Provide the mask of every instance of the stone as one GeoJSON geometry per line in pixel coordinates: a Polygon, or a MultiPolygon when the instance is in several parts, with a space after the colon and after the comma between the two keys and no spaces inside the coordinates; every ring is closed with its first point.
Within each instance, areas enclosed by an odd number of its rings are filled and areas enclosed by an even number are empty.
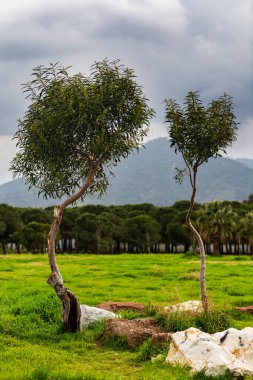
{"type": "Polygon", "coordinates": [[[202,302],[197,300],[192,300],[188,301],[174,305],[164,307],[164,310],[169,313],[178,312],[185,312],[198,313],[202,313],[203,311],[203,309],[202,302]]]}
{"type": "Polygon", "coordinates": [[[236,307],[236,309],[241,311],[248,312],[252,314],[253,314],[253,305],[249,305],[251,306],[241,307],[236,307]]]}
{"type": "Polygon", "coordinates": [[[186,365],[191,367],[193,372],[204,371],[206,375],[213,376],[217,376],[224,375],[227,369],[235,376],[238,377],[242,376],[253,375],[253,328],[249,327],[239,330],[231,328],[225,331],[216,333],[211,335],[192,327],[189,329],[172,334],[172,340],[166,362],[172,364],[186,365]]]}
{"type": "Polygon", "coordinates": [[[118,315],[109,311],[104,310],[96,307],[92,307],[85,305],[80,305],[81,311],[81,316],[80,320],[81,330],[85,327],[89,326],[95,323],[104,319],[114,318],[118,318],[118,315]]]}
{"type": "Polygon", "coordinates": [[[103,302],[105,303],[98,304],[96,307],[109,311],[113,312],[117,312],[119,310],[136,311],[141,313],[144,312],[145,308],[146,307],[142,304],[135,302],[103,302]]]}
{"type": "Polygon", "coordinates": [[[139,318],[134,320],[120,319],[111,319],[107,320],[105,332],[101,339],[101,342],[106,341],[110,337],[122,337],[126,338],[129,348],[135,348],[142,344],[146,340],[150,338],[152,339],[152,343],[159,346],[168,342],[170,338],[171,334],[169,333],[164,333],[161,327],[157,325],[156,321],[150,318],[139,318]]]}

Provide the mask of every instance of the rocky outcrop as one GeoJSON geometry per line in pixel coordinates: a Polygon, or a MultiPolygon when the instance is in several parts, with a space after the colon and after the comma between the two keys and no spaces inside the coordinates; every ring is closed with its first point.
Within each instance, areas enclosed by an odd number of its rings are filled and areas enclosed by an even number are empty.
{"type": "Polygon", "coordinates": [[[142,304],[135,302],[103,302],[105,303],[98,304],[97,307],[108,311],[115,312],[119,311],[120,310],[132,311],[136,311],[141,313],[144,312],[145,308],[146,307],[142,304]]]}
{"type": "Polygon", "coordinates": [[[150,338],[152,339],[152,344],[160,346],[166,343],[170,340],[171,334],[169,333],[165,333],[160,326],[157,325],[156,321],[150,318],[141,318],[132,320],[120,319],[110,319],[107,321],[106,328],[105,332],[101,339],[101,342],[106,341],[108,338],[113,337],[125,338],[130,349],[131,348],[136,348],[146,340],[150,338]]]}
{"type": "Polygon", "coordinates": [[[81,330],[85,327],[89,326],[95,323],[104,319],[114,318],[118,318],[118,315],[115,314],[109,311],[104,310],[96,307],[92,307],[85,305],[80,305],[81,311],[81,316],[80,320],[81,330]]]}
{"type": "Polygon", "coordinates": [[[210,335],[195,328],[190,328],[184,331],[177,332],[172,335],[172,340],[166,362],[172,364],[186,365],[191,367],[194,372],[204,371],[206,375],[214,376],[223,375],[226,370],[230,370],[233,375],[239,377],[249,375],[253,375],[253,328],[247,327],[242,330],[238,330],[231,328],[225,331],[210,335]]]}
{"type": "Polygon", "coordinates": [[[181,312],[200,313],[203,312],[202,302],[197,300],[191,300],[189,301],[188,301],[174,305],[164,307],[164,310],[166,313],[181,312]]]}

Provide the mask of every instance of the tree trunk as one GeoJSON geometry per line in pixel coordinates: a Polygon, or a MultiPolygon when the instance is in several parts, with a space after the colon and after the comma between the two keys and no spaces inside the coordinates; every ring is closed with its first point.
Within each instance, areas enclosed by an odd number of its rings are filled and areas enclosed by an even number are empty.
{"type": "Polygon", "coordinates": [[[20,244],[18,241],[16,244],[15,242],[16,252],[18,254],[22,253],[21,252],[20,248],[20,244]]]}
{"type": "Polygon", "coordinates": [[[208,301],[206,291],[205,279],[206,261],[206,257],[204,245],[201,237],[197,230],[194,227],[191,222],[191,214],[194,204],[196,192],[196,181],[197,167],[195,167],[193,171],[193,179],[191,174],[190,177],[192,188],[192,195],[191,197],[189,209],[187,213],[186,220],[186,224],[192,232],[196,239],[198,243],[199,247],[201,263],[200,264],[200,287],[201,299],[204,311],[208,312],[208,301]]]}
{"type": "Polygon", "coordinates": [[[71,204],[77,201],[83,195],[93,182],[96,173],[101,162],[98,160],[94,162],[91,159],[90,164],[90,170],[86,181],[79,191],[54,208],[53,220],[51,226],[48,236],[48,255],[51,273],[47,281],[54,289],[56,293],[62,302],[62,317],[64,330],[69,331],[80,331],[81,327],[80,323],[81,311],[80,304],[76,296],[64,286],[63,280],[56,261],[55,249],[56,243],[56,238],[62,218],[64,209],[71,204]]]}
{"type": "Polygon", "coordinates": [[[2,247],[2,253],[5,254],[6,254],[6,244],[3,240],[1,243],[2,247]]]}
{"type": "Polygon", "coordinates": [[[184,243],[184,253],[188,252],[190,248],[190,244],[188,243],[184,243]]]}
{"type": "Polygon", "coordinates": [[[96,232],[97,248],[96,253],[98,254],[100,253],[101,239],[101,231],[99,227],[96,232]]]}
{"type": "Polygon", "coordinates": [[[213,242],[213,256],[220,256],[220,242],[218,238],[214,237],[213,242]]]}
{"type": "Polygon", "coordinates": [[[149,233],[146,233],[145,235],[147,246],[147,253],[150,253],[150,237],[149,233]]]}

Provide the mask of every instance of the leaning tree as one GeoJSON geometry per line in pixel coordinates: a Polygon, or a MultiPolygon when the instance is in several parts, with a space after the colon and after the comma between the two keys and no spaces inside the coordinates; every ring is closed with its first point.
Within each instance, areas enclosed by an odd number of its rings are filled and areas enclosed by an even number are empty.
{"type": "Polygon", "coordinates": [[[58,64],[52,64],[48,67],[39,66],[34,69],[32,75],[32,80],[22,86],[30,102],[23,118],[18,121],[18,130],[14,136],[17,141],[19,152],[10,165],[15,176],[22,176],[30,187],[36,186],[44,197],[59,198],[65,198],[59,205],[54,208],[53,219],[48,236],[48,254],[51,271],[48,282],[55,290],[62,302],[63,308],[62,312],[64,329],[75,331],[80,331],[80,305],[76,296],[64,286],[63,280],[56,261],[55,248],[55,242],[65,208],[88,194],[104,194],[108,185],[108,175],[121,159],[127,157],[131,151],[138,148],[147,132],[150,118],[154,115],[153,109],[148,106],[148,101],[144,95],[141,86],[135,82],[134,71],[122,65],[118,60],[111,62],[105,60],[94,63],[88,76],[82,74],[70,75],[69,68],[65,68],[58,64]]]}
{"type": "Polygon", "coordinates": [[[191,222],[191,214],[193,209],[197,187],[197,175],[199,167],[208,161],[211,157],[215,158],[226,152],[226,148],[230,146],[235,141],[236,137],[237,126],[232,98],[226,94],[213,101],[205,107],[200,100],[198,92],[189,92],[184,100],[184,106],[180,107],[174,99],[165,100],[165,119],[169,124],[168,131],[171,144],[175,151],[181,153],[186,167],[183,169],[177,169],[176,180],[181,183],[185,174],[189,176],[190,184],[192,188],[192,192],[188,212],[186,218],[186,225],[190,228],[198,243],[201,257],[200,276],[200,284],[201,298],[204,310],[208,311],[208,302],[206,293],[205,276],[206,261],[205,258],[205,251],[202,239],[199,233],[191,222]]]}

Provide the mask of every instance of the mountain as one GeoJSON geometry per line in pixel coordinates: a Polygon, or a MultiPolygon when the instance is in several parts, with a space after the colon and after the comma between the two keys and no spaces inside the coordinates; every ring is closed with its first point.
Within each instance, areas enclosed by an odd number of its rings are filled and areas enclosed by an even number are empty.
{"type": "Polygon", "coordinates": [[[243,158],[236,158],[238,159],[234,159],[238,162],[253,170],[253,159],[243,158]]]}
{"type": "MultiPolygon", "coordinates": [[[[177,184],[173,178],[175,174],[175,167],[184,168],[183,160],[180,155],[176,155],[173,150],[169,147],[169,143],[166,138],[160,138],[149,142],[144,147],[140,149],[139,153],[136,152],[118,164],[114,171],[115,177],[110,177],[110,185],[106,194],[102,199],[92,198],[88,198],[85,203],[104,204],[106,205],[117,204],[152,203],[156,205],[172,205],[176,200],[189,199],[191,192],[188,178],[185,178],[182,185],[177,184]]],[[[253,193],[253,170],[237,160],[222,157],[215,159],[210,159],[208,163],[203,165],[199,170],[196,201],[203,203],[212,200],[237,200],[241,201],[248,198],[249,194],[253,193]]],[[[25,206],[44,207],[58,203],[59,201],[42,199],[42,197],[38,198],[36,191],[32,190],[28,191],[22,180],[16,180],[0,186],[0,203],[6,203],[16,206],[25,206]]]]}

